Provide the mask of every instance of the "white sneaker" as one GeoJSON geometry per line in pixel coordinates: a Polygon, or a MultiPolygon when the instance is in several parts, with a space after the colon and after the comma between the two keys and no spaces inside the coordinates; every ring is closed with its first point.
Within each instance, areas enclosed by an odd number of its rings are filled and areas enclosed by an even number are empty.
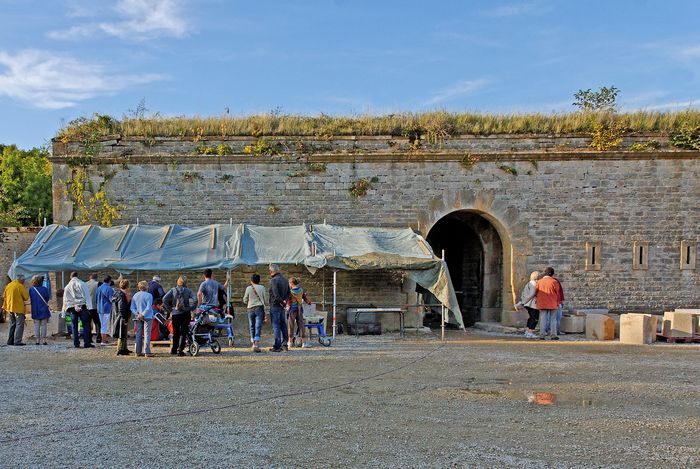
{"type": "Polygon", "coordinates": [[[311,344],[309,342],[305,342],[302,346],[302,348],[311,348],[311,344]]]}

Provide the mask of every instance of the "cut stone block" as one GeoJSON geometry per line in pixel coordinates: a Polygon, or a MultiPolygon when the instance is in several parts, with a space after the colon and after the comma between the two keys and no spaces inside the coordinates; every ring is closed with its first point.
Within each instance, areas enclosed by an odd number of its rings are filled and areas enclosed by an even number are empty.
{"type": "Polygon", "coordinates": [[[675,309],[674,312],[683,313],[692,313],[695,317],[695,335],[700,335],[700,309],[675,309]]]}
{"type": "Polygon", "coordinates": [[[639,314],[631,313],[629,314],[624,314],[620,316],[620,342],[627,344],[650,344],[656,341],[657,317],[649,314],[639,314]]]}
{"type": "MultiPolygon", "coordinates": [[[[509,325],[517,327],[525,327],[526,323],[529,316],[526,309],[524,308],[516,310],[510,313],[510,318],[509,325]]],[[[484,320],[484,322],[493,322],[493,320],[491,321],[484,320]]]]}
{"type": "Polygon", "coordinates": [[[615,337],[615,321],[609,316],[602,314],[590,314],[586,316],[585,330],[587,338],[601,340],[613,340],[615,337]]]}
{"type": "Polygon", "coordinates": [[[692,337],[695,331],[696,315],[692,313],[674,312],[665,312],[663,317],[664,323],[662,329],[662,334],[666,337],[682,338],[687,337],[692,337]]]}
{"type": "Polygon", "coordinates": [[[613,338],[619,338],[620,336],[620,314],[608,313],[606,315],[615,321],[615,337],[613,338]]]}
{"type": "Polygon", "coordinates": [[[561,319],[561,328],[562,332],[569,333],[583,333],[585,330],[585,316],[573,315],[575,316],[564,315],[561,319]]]}

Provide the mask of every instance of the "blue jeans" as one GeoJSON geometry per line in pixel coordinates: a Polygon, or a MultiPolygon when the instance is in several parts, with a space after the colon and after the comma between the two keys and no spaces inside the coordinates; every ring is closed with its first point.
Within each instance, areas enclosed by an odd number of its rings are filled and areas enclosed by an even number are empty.
{"type": "Polygon", "coordinates": [[[137,354],[144,353],[150,353],[151,335],[152,319],[146,319],[142,320],[133,320],[136,327],[135,338],[135,350],[137,354]],[[145,351],[144,348],[144,339],[145,341],[145,351]]]}
{"type": "MultiPolygon", "coordinates": [[[[562,315],[563,307],[561,303],[556,311],[556,319],[557,333],[561,333],[561,327],[560,327],[562,315]]],[[[547,316],[546,328],[546,333],[549,333],[551,325],[549,316],[547,316]]]]}
{"type": "Polygon", "coordinates": [[[256,306],[248,309],[248,318],[250,334],[251,338],[251,342],[259,342],[261,339],[261,333],[264,316],[264,306],[256,306]]]}
{"type": "Polygon", "coordinates": [[[82,322],[83,330],[82,337],[83,335],[84,346],[92,345],[91,330],[91,318],[89,310],[83,305],[81,311],[77,312],[73,307],[66,309],[71,315],[71,321],[73,342],[75,347],[80,347],[79,328],[79,321],[82,322]]]}
{"type": "Polygon", "coordinates": [[[550,324],[554,322],[556,327],[556,311],[558,310],[553,309],[549,310],[545,309],[540,309],[540,315],[539,319],[540,327],[540,337],[544,337],[548,335],[554,337],[558,335],[558,330],[552,330],[552,328],[547,329],[546,324],[550,324]]]}
{"type": "Polygon", "coordinates": [[[284,344],[286,345],[288,341],[288,331],[285,311],[281,306],[275,305],[270,305],[270,315],[274,336],[274,348],[279,349],[284,344]]]}

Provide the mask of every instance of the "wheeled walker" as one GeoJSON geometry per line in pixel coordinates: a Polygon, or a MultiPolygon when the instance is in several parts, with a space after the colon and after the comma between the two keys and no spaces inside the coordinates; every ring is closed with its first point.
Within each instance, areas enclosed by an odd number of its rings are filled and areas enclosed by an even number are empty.
{"type": "MultiPolygon", "coordinates": [[[[308,316],[304,315],[304,326],[306,330],[306,336],[310,339],[317,337],[319,343],[328,348],[332,343],[331,338],[326,336],[324,322],[326,318],[320,315],[310,315],[308,316]],[[317,333],[313,335],[312,331],[315,327],[317,333]]],[[[297,347],[302,347],[302,341],[299,336],[298,327],[292,340],[293,345],[297,347]]]]}

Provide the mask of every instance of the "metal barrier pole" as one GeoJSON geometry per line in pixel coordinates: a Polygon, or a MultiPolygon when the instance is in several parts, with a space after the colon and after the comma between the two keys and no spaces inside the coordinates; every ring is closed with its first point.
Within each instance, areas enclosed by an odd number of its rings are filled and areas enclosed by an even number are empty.
{"type": "Polygon", "coordinates": [[[337,300],[336,294],[337,286],[337,271],[334,270],[333,273],[333,326],[333,340],[336,340],[337,326],[336,306],[337,300]]]}
{"type": "MultiPolygon", "coordinates": [[[[441,302],[441,339],[444,343],[445,339],[445,308],[444,303],[441,302]]],[[[444,263],[445,259],[445,251],[443,248],[442,253],[442,260],[444,263]]]]}

